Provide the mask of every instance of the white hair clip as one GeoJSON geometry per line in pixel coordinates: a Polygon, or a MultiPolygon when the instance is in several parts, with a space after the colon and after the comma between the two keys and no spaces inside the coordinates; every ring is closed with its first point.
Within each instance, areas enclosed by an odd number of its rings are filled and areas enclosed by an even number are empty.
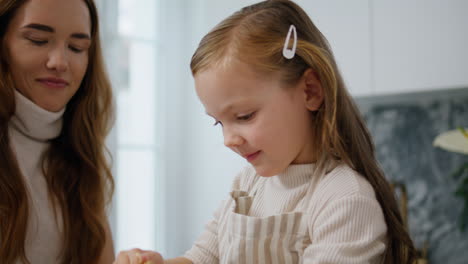
{"type": "Polygon", "coordinates": [[[282,52],[284,57],[287,59],[292,59],[295,55],[297,43],[297,34],[296,29],[294,25],[291,25],[290,27],[284,43],[283,52],[282,52]],[[289,44],[291,36],[291,33],[293,33],[294,40],[292,49],[288,49],[289,44]]]}

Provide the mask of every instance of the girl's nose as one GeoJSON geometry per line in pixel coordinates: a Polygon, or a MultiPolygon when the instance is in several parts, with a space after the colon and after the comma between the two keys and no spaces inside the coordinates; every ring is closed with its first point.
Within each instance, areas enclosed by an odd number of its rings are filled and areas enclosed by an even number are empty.
{"type": "Polygon", "coordinates": [[[54,70],[58,72],[64,72],[68,70],[68,59],[65,51],[61,48],[56,48],[49,53],[49,57],[47,63],[47,68],[51,70],[54,70]]]}
{"type": "Polygon", "coordinates": [[[224,144],[225,146],[230,148],[239,146],[240,145],[244,143],[244,140],[239,134],[229,130],[225,128],[223,128],[224,144]]]}

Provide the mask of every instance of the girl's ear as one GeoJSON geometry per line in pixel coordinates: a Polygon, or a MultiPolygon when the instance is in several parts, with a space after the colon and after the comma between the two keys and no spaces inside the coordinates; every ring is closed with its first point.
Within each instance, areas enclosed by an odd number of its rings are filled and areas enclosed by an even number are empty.
{"type": "Polygon", "coordinates": [[[302,79],[302,84],[304,95],[304,102],[307,109],[311,111],[317,111],[323,102],[323,89],[321,83],[316,74],[310,67],[304,73],[302,79]]]}

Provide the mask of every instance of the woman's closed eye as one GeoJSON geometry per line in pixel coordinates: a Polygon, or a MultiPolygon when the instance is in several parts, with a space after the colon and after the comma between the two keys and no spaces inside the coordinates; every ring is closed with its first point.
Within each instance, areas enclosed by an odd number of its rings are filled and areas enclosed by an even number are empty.
{"type": "Polygon", "coordinates": [[[84,49],[79,48],[75,46],[70,45],[69,48],[72,52],[76,53],[80,53],[84,51],[84,49]]]}
{"type": "MultiPolygon", "coordinates": [[[[35,45],[38,46],[42,46],[48,43],[48,40],[42,40],[30,38],[27,39],[35,45]]],[[[86,48],[81,48],[75,45],[69,45],[68,47],[72,52],[76,53],[80,53],[84,51],[85,49],[86,48]]]]}
{"type": "Polygon", "coordinates": [[[41,46],[48,43],[48,41],[46,40],[42,40],[30,38],[27,39],[35,45],[40,46],[41,46]]]}

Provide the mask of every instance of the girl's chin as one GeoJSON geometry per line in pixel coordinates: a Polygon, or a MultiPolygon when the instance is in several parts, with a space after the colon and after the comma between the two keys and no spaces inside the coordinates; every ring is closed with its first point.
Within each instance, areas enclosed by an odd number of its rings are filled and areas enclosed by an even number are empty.
{"type": "Polygon", "coordinates": [[[255,169],[257,174],[262,177],[271,177],[279,174],[279,172],[277,172],[269,168],[263,168],[254,166],[254,170],[255,169]]]}

